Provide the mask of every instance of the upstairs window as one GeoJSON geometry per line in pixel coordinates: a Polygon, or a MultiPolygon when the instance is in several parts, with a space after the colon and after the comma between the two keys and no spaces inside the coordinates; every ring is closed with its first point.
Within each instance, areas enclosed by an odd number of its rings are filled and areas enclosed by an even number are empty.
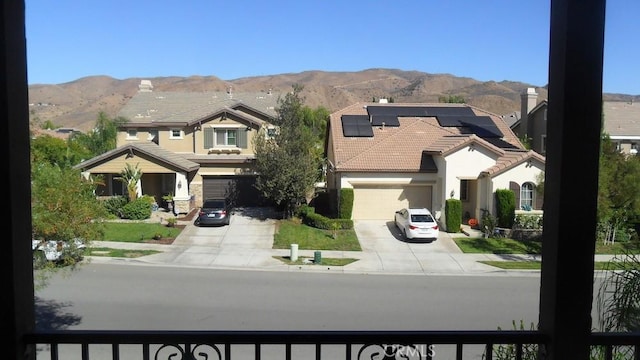
{"type": "Polygon", "coordinates": [[[216,146],[236,146],[237,133],[237,129],[215,129],[215,142],[216,146]]]}
{"type": "Polygon", "coordinates": [[[183,137],[182,130],[178,129],[171,129],[170,132],[170,139],[182,139],[183,137]]]}
{"type": "Polygon", "coordinates": [[[236,128],[213,128],[209,127],[203,129],[204,137],[204,148],[209,149],[219,147],[230,147],[247,148],[247,130],[236,128]]]}
{"type": "Polygon", "coordinates": [[[128,130],[127,131],[127,140],[136,140],[138,139],[137,134],[137,129],[130,129],[128,130]]]}

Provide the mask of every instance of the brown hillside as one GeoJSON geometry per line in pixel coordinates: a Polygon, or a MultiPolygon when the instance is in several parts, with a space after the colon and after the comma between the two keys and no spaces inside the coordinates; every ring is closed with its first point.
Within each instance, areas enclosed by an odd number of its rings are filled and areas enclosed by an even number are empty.
{"type": "MultiPolygon", "coordinates": [[[[306,105],[313,107],[324,106],[332,112],[361,101],[370,101],[384,97],[391,98],[396,102],[438,102],[439,97],[445,95],[459,95],[464,97],[469,104],[500,115],[520,110],[520,93],[528,87],[535,87],[542,100],[547,96],[546,88],[514,81],[484,82],[448,74],[431,74],[415,71],[406,71],[394,69],[370,69],[357,72],[336,72],[314,71],[242,78],[227,81],[214,76],[168,77],[144,78],[151,81],[155,91],[223,91],[231,87],[234,92],[264,91],[271,89],[275,92],[289,92],[293,84],[304,85],[303,95],[306,105]]],[[[66,83],[51,85],[29,85],[30,110],[32,123],[36,124],[49,121],[58,126],[74,128],[84,131],[92,129],[100,111],[114,118],[125,103],[137,92],[141,78],[117,79],[106,76],[90,76],[66,83]]],[[[631,100],[632,96],[617,94],[605,94],[605,100],[631,100]]],[[[640,97],[635,97],[636,102],[640,97]]]]}

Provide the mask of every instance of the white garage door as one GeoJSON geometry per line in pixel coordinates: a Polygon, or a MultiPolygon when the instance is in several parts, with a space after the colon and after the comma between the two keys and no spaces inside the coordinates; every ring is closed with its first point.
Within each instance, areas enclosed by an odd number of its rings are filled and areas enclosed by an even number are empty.
{"type": "Polygon", "coordinates": [[[400,185],[356,185],[354,188],[354,200],[352,217],[354,220],[375,219],[380,219],[393,220],[395,211],[405,207],[425,207],[431,210],[432,202],[432,186],[400,185]]]}

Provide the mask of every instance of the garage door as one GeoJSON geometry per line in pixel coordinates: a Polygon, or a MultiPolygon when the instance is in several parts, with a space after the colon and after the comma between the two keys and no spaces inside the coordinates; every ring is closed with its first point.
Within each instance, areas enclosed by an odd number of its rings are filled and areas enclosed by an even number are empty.
{"type": "Polygon", "coordinates": [[[203,199],[209,198],[224,197],[230,199],[234,207],[259,206],[264,205],[265,203],[257,190],[254,186],[256,180],[255,176],[212,176],[203,178],[203,199]]]}
{"type": "Polygon", "coordinates": [[[400,185],[360,185],[354,187],[354,202],[352,215],[353,219],[384,219],[389,220],[393,219],[395,211],[405,207],[425,207],[431,210],[432,202],[432,186],[400,185]]]}

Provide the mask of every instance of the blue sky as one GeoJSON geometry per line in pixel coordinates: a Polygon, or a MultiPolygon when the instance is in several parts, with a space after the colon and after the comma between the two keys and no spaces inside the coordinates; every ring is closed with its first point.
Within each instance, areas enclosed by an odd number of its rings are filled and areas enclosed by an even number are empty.
{"type": "MultiPolygon", "coordinates": [[[[550,2],[543,0],[401,0],[397,1],[323,0],[222,1],[208,0],[167,1],[127,0],[92,1],[82,0],[25,0],[28,71],[29,84],[59,84],[94,75],[107,75],[118,79],[172,76],[216,76],[224,80],[253,76],[295,73],[310,70],[335,71],[357,71],[373,68],[388,68],[420,71],[433,74],[445,73],[485,81],[518,81],[539,87],[547,84],[550,2]]],[[[637,37],[640,32],[640,0],[608,0],[607,5],[604,68],[604,92],[640,95],[640,42],[637,37]]]]}

